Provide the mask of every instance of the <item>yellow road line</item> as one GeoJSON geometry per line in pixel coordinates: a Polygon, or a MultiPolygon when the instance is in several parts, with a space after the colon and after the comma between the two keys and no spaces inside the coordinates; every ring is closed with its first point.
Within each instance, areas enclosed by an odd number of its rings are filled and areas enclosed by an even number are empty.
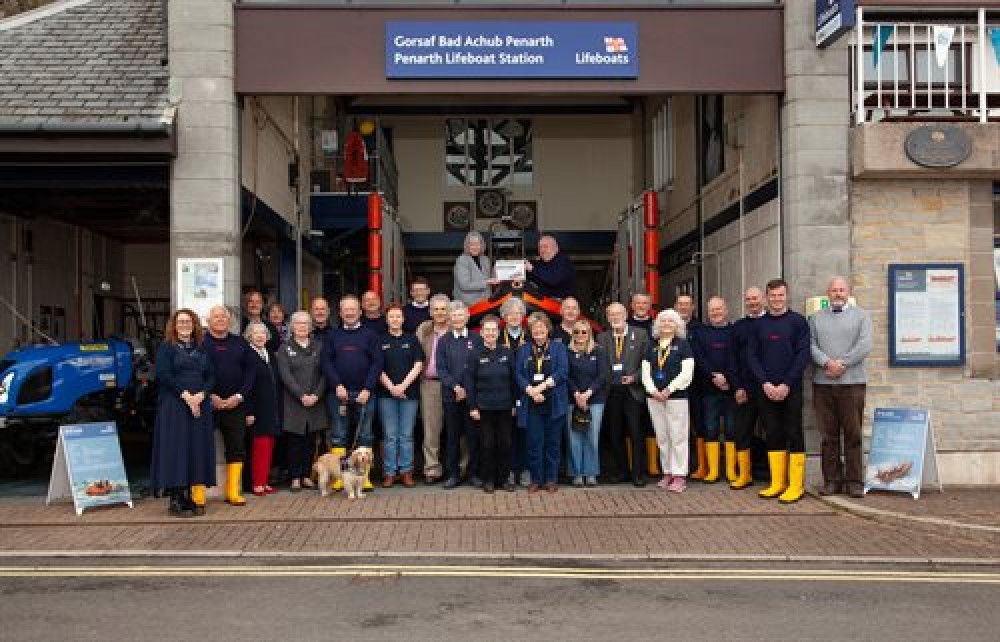
{"type": "Polygon", "coordinates": [[[550,579],[572,579],[643,580],[647,581],[668,580],[706,581],[715,580],[927,583],[966,583],[1000,585],[1000,573],[978,572],[891,571],[807,569],[798,570],[778,569],[619,569],[477,566],[420,566],[368,565],[300,566],[279,565],[275,566],[62,566],[0,567],[0,577],[38,578],[51,577],[295,577],[444,577],[550,579]]]}

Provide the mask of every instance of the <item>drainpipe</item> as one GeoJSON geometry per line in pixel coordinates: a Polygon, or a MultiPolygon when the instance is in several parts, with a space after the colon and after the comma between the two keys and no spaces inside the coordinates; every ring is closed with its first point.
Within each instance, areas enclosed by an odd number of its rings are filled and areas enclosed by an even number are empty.
{"type": "Polygon", "coordinates": [[[657,230],[658,226],[658,205],[657,192],[653,190],[646,190],[643,195],[643,210],[644,232],[643,246],[644,250],[645,277],[646,292],[650,295],[654,308],[659,302],[658,242],[657,230]]]}
{"type": "Polygon", "coordinates": [[[381,196],[379,192],[373,191],[368,194],[368,219],[369,237],[368,241],[369,263],[368,288],[378,294],[381,299],[383,293],[383,284],[382,273],[383,269],[382,258],[382,223],[381,196]]]}

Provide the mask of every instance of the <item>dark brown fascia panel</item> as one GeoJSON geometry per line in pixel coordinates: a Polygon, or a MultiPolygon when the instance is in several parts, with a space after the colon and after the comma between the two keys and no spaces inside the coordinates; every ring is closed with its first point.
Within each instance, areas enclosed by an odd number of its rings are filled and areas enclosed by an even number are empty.
{"type": "Polygon", "coordinates": [[[664,93],[780,93],[784,91],[783,8],[779,6],[672,8],[657,7],[617,9],[581,7],[566,9],[516,7],[503,9],[449,6],[413,8],[340,7],[308,8],[236,5],[236,93],[241,94],[511,94],[515,93],[566,94],[608,93],[642,95],[664,93]],[[546,80],[530,79],[475,80],[386,80],[384,66],[384,23],[389,20],[450,21],[635,21],[640,27],[640,78],[632,80],[546,80]]]}

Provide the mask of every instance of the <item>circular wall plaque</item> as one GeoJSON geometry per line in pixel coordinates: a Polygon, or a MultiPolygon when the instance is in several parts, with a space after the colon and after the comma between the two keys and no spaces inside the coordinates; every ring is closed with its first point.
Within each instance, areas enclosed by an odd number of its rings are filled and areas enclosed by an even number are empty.
{"type": "Polygon", "coordinates": [[[954,125],[935,124],[918,127],[908,134],[905,143],[905,151],[908,158],[916,164],[924,167],[939,168],[952,167],[958,165],[970,155],[972,150],[972,141],[967,133],[954,125]]]}

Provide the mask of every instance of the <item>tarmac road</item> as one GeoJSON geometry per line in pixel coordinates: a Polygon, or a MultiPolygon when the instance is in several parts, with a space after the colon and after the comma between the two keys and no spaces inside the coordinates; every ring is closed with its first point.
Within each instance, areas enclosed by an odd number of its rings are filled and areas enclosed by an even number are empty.
{"type": "Polygon", "coordinates": [[[303,560],[141,559],[91,561],[47,558],[4,560],[0,573],[0,638],[7,640],[457,640],[480,639],[529,640],[665,639],[674,640],[996,640],[1000,624],[1000,569],[981,566],[744,564],[553,564],[411,561],[339,560],[329,564],[303,560]]]}

